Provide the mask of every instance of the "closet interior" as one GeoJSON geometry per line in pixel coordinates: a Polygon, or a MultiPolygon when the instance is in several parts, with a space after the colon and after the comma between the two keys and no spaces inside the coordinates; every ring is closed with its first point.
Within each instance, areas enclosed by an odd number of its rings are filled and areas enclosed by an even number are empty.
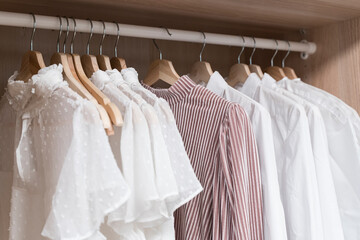
{"type": "MultiPolygon", "coordinates": [[[[296,41],[306,40],[317,44],[316,54],[311,55],[307,60],[302,60],[298,53],[292,52],[286,60],[286,64],[293,68],[298,75],[305,81],[332,93],[359,111],[359,88],[357,68],[359,40],[359,7],[356,1],[237,1],[169,1],[78,1],[62,1],[50,2],[37,0],[23,1],[1,1],[0,10],[10,12],[33,13],[48,16],[65,16],[86,19],[99,20],[144,26],[158,27],[215,33],[283,40],[296,41]]],[[[1,30],[1,76],[4,80],[20,65],[19,60],[24,52],[28,50],[31,29],[14,27],[0,26],[1,30]]],[[[138,70],[141,80],[145,77],[150,63],[158,57],[158,52],[150,39],[123,37],[119,39],[118,55],[127,60],[128,64],[138,70]]],[[[190,70],[193,63],[198,60],[201,44],[185,42],[178,42],[158,40],[158,44],[161,48],[165,58],[171,60],[179,74],[187,74],[190,70]]],[[[237,56],[241,48],[232,46],[224,46],[208,44],[202,57],[224,76],[227,76],[230,67],[237,62],[237,56]]],[[[36,48],[44,54],[45,62],[49,63],[52,52],[56,47],[57,32],[38,28],[34,39],[36,48]]],[[[253,58],[253,62],[265,69],[269,65],[273,51],[257,49],[253,58]]],[[[79,32],[73,48],[80,54],[85,53],[88,34],[79,32]]],[[[112,55],[115,36],[106,36],[103,48],[105,53],[112,55]]],[[[101,34],[94,34],[91,44],[91,51],[97,55],[101,34]]],[[[242,57],[241,62],[248,64],[252,49],[246,48],[242,57]]],[[[275,65],[281,65],[281,60],[287,51],[280,51],[274,60],[275,65]]],[[[2,93],[7,81],[1,81],[0,92],[2,93]]]]}
{"type": "Polygon", "coordinates": [[[323,0],[216,1],[172,0],[129,1],[97,0],[18,0],[8,1],[0,0],[0,94],[0,190],[0,238],[16,240],[54,239],[97,240],[213,240],[360,240],[360,190],[358,186],[360,166],[360,5],[355,1],[323,0]]]}

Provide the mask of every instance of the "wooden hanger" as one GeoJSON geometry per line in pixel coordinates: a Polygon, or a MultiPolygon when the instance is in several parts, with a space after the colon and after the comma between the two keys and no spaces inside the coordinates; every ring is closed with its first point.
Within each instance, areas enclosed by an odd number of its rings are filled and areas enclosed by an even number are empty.
{"type": "Polygon", "coordinates": [[[245,82],[251,73],[250,69],[249,69],[248,65],[240,63],[241,54],[242,54],[245,48],[245,40],[243,36],[241,36],[243,40],[243,46],[241,51],[238,56],[238,63],[234,65],[230,68],[230,71],[227,80],[226,80],[229,85],[233,87],[234,87],[239,83],[245,83],[245,82]]]}
{"type": "MultiPolygon", "coordinates": [[[[155,46],[158,50],[159,51],[160,59],[154,61],[150,66],[147,74],[143,82],[148,85],[151,86],[160,81],[160,80],[172,86],[180,77],[175,70],[171,61],[165,60],[162,59],[162,53],[155,40],[153,38],[153,42],[155,46]]],[[[171,36],[171,33],[165,28],[169,35],[171,36]]]]}
{"type": "Polygon", "coordinates": [[[213,73],[210,63],[203,61],[202,60],[202,54],[206,44],[206,36],[204,32],[202,32],[204,39],[203,45],[200,54],[200,61],[193,64],[192,67],[191,72],[190,70],[189,76],[194,82],[198,83],[203,82],[207,84],[210,78],[213,73]]]}
{"type": "Polygon", "coordinates": [[[295,72],[293,68],[287,67],[283,67],[283,70],[286,76],[290,79],[294,79],[298,78],[298,77],[295,72]]]}
{"type": "Polygon", "coordinates": [[[91,20],[89,20],[91,25],[91,30],[87,45],[86,55],[81,56],[81,60],[82,66],[84,70],[87,77],[90,78],[94,72],[100,70],[98,65],[96,57],[94,55],[90,55],[89,53],[90,41],[92,37],[93,33],[93,24],[91,20]]]}
{"type": "Polygon", "coordinates": [[[278,51],[278,42],[279,41],[275,40],[276,44],[276,50],[274,54],[271,59],[271,66],[266,68],[265,72],[269,74],[271,76],[277,81],[278,81],[286,77],[286,76],[282,68],[277,66],[274,66],[273,61],[278,51]]]}
{"type": "Polygon", "coordinates": [[[120,35],[120,30],[119,25],[120,24],[116,23],[117,29],[117,38],[115,43],[114,52],[114,57],[110,59],[111,67],[114,69],[118,69],[116,70],[121,71],[123,69],[127,68],[126,64],[125,59],[118,57],[117,53],[118,43],[120,35]]]}
{"type": "Polygon", "coordinates": [[[148,72],[143,82],[148,85],[151,86],[153,85],[160,80],[161,80],[171,85],[175,84],[175,83],[180,77],[176,72],[171,61],[160,59],[153,61],[149,68],[148,72]]]}
{"type": "MultiPolygon", "coordinates": [[[[57,42],[57,52],[52,55],[51,60],[51,64],[62,64],[63,68],[63,75],[64,79],[68,82],[70,88],[74,91],[78,93],[81,97],[85,98],[94,103],[98,111],[104,127],[108,135],[113,135],[114,131],[109,117],[104,108],[103,108],[97,103],[95,99],[87,90],[75,76],[77,77],[76,71],[72,70],[70,66],[68,60],[70,56],[64,53],[60,53],[60,39],[62,30],[62,22],[61,17],[59,17],[60,25],[60,29],[57,42]]],[[[67,29],[66,38],[65,38],[63,47],[65,52],[66,41],[68,34],[68,27],[67,29]]],[[[69,26],[68,19],[66,18],[68,26],[69,26]]]]}
{"type": "Polygon", "coordinates": [[[33,31],[31,36],[30,47],[30,51],[27,52],[23,55],[20,69],[18,74],[16,78],[19,80],[24,80],[22,81],[27,82],[33,75],[37,74],[39,70],[46,67],[45,63],[44,62],[43,57],[41,53],[37,51],[33,51],[33,40],[36,29],[36,19],[34,14],[32,14],[33,18],[33,31]]]}
{"type": "Polygon", "coordinates": [[[108,70],[112,70],[111,66],[110,59],[108,56],[104,55],[102,55],[102,46],[106,33],[106,27],[104,21],[102,21],[103,27],[103,33],[99,48],[99,55],[96,56],[97,62],[99,66],[100,69],[104,71],[108,70]]]}
{"type": "Polygon", "coordinates": [[[91,30],[87,45],[87,55],[83,55],[81,58],[76,54],[72,54],[75,68],[78,76],[81,82],[85,87],[97,101],[100,105],[104,107],[110,117],[112,123],[116,126],[122,126],[123,122],[123,119],[120,111],[115,104],[113,104],[107,96],[99,89],[93,84],[89,78],[95,72],[99,70],[97,63],[96,57],[92,55],[89,55],[89,46],[90,42],[93,32],[93,25],[91,20],[89,20],[91,25],[91,30]]]}
{"type": "Polygon", "coordinates": [[[286,76],[290,79],[294,79],[298,78],[293,68],[287,67],[285,67],[285,61],[288,56],[290,52],[291,46],[289,41],[287,41],[289,48],[287,53],[283,59],[282,62],[282,68],[286,76]]]}
{"type": "Polygon", "coordinates": [[[250,57],[250,61],[249,68],[252,73],[256,73],[259,77],[261,80],[263,77],[264,76],[260,66],[258,65],[252,64],[252,58],[254,53],[256,49],[256,41],[254,37],[252,37],[254,42],[254,47],[252,53],[250,57]]]}

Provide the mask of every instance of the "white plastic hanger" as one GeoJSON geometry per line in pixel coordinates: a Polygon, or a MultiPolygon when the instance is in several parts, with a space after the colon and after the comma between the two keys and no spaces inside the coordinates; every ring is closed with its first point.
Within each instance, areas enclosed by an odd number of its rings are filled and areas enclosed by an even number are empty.
{"type": "Polygon", "coordinates": [[[274,65],[273,61],[278,52],[278,42],[279,41],[275,40],[276,45],[276,49],[274,54],[271,59],[271,66],[267,68],[266,68],[265,72],[272,76],[276,81],[278,81],[282,79],[286,76],[282,68],[274,65]]]}
{"type": "Polygon", "coordinates": [[[243,45],[241,51],[238,56],[238,63],[232,66],[229,73],[227,80],[227,82],[230,86],[234,87],[235,86],[239,83],[244,83],[251,73],[248,65],[240,63],[240,59],[243,52],[245,48],[245,40],[243,36],[241,36],[241,37],[243,41],[243,45]]]}
{"type": "Polygon", "coordinates": [[[252,37],[254,42],[254,47],[251,55],[249,61],[249,68],[252,73],[256,73],[260,78],[261,80],[263,77],[263,73],[259,65],[252,64],[252,58],[256,49],[256,41],[254,37],[252,37]]]}
{"type": "MultiPolygon", "coordinates": [[[[173,85],[180,77],[175,70],[175,69],[171,61],[162,59],[162,53],[155,40],[153,38],[153,42],[156,48],[158,49],[159,53],[159,59],[154,61],[150,66],[147,74],[143,82],[148,85],[151,86],[160,81],[160,80],[170,85],[173,85]]],[[[167,30],[169,29],[165,28],[168,34],[171,36],[171,33],[167,30]]]]}
{"type": "Polygon", "coordinates": [[[204,39],[203,45],[200,54],[200,61],[193,64],[192,68],[189,74],[189,76],[194,82],[198,83],[203,82],[208,83],[208,82],[210,78],[213,73],[210,63],[203,61],[202,60],[202,54],[206,45],[206,36],[204,32],[202,32],[204,39]]]}
{"type": "Polygon", "coordinates": [[[37,74],[40,69],[46,67],[46,66],[44,62],[43,57],[41,53],[37,51],[33,51],[33,42],[34,36],[36,29],[36,19],[34,14],[32,14],[33,18],[33,29],[30,42],[30,51],[27,52],[23,55],[22,60],[21,67],[17,76],[17,79],[26,82],[35,74],[37,74]]]}

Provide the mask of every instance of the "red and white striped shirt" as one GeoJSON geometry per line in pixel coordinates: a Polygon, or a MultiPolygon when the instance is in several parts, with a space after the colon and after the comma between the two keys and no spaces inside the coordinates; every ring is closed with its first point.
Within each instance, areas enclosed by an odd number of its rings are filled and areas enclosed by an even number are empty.
{"type": "Polygon", "coordinates": [[[191,201],[176,211],[175,216],[175,227],[177,240],[207,240],[211,239],[258,240],[263,240],[262,209],[262,202],[259,163],[255,139],[250,122],[245,112],[239,105],[227,101],[201,86],[195,85],[193,81],[186,76],[182,76],[170,89],[155,89],[145,86],[158,96],[168,101],[173,112],[187,152],[195,172],[205,190],[191,201]]]}

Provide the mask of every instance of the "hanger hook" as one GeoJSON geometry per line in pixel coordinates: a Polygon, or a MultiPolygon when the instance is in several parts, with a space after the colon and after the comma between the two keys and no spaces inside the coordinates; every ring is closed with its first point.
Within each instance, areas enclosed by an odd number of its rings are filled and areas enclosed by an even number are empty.
{"type": "Polygon", "coordinates": [[[93,33],[93,24],[91,19],[88,19],[90,23],[91,26],[90,33],[87,44],[86,50],[86,54],[89,55],[90,41],[92,37],[93,33]]]}
{"type": "Polygon", "coordinates": [[[157,44],[154,38],[153,41],[153,42],[155,46],[159,52],[159,59],[162,60],[162,52],[158,45],[157,44]]]}
{"type": "Polygon", "coordinates": [[[33,41],[36,29],[36,18],[34,14],[32,12],[31,14],[33,18],[33,29],[30,42],[30,50],[33,51],[33,41]]]}
{"type": "Polygon", "coordinates": [[[74,29],[72,38],[70,48],[70,53],[73,54],[73,45],[76,34],[76,21],[74,17],[72,17],[74,24],[74,29]]]}
{"type": "Polygon", "coordinates": [[[256,49],[256,39],[253,37],[252,37],[254,44],[253,50],[250,57],[249,62],[251,66],[252,64],[252,60],[254,53],[256,49]]]}
{"type": "Polygon", "coordinates": [[[117,53],[118,43],[120,35],[120,31],[119,24],[117,23],[115,23],[117,27],[117,36],[114,48],[114,56],[117,57],[117,53]]]}
{"type": "Polygon", "coordinates": [[[106,33],[106,29],[105,22],[103,21],[101,21],[103,25],[103,31],[102,38],[100,44],[99,51],[99,55],[102,55],[102,47],[103,43],[106,33]]]}
{"type": "Polygon", "coordinates": [[[273,61],[278,52],[278,41],[274,39],[274,40],[276,44],[276,49],[274,54],[271,59],[271,67],[273,67],[273,61]]]}
{"type": "Polygon", "coordinates": [[[60,27],[58,36],[57,41],[57,51],[59,54],[60,50],[60,40],[62,32],[62,18],[59,16],[58,16],[60,27]]]}
{"type": "Polygon", "coordinates": [[[287,52],[283,59],[282,60],[282,68],[286,67],[285,66],[285,61],[289,54],[290,54],[291,46],[289,41],[287,41],[288,45],[288,47],[289,47],[287,52]]]}
{"type": "MultiPolygon", "coordinates": [[[[154,38],[153,41],[153,42],[155,46],[159,52],[159,59],[162,60],[162,52],[158,45],[157,44],[154,38]]],[[[164,28],[168,34],[169,36],[173,36],[172,35],[166,27],[162,27],[162,26],[159,28],[164,28]]]]}
{"type": "Polygon", "coordinates": [[[200,60],[201,63],[202,60],[202,54],[206,45],[206,36],[204,32],[201,32],[203,36],[203,45],[199,56],[200,60]]]}
{"type": "Polygon", "coordinates": [[[240,58],[245,48],[245,40],[243,36],[241,36],[241,37],[243,41],[243,45],[241,50],[238,56],[238,64],[240,64],[240,58]]]}
{"type": "Polygon", "coordinates": [[[68,17],[65,16],[65,17],[67,24],[67,28],[65,38],[63,44],[63,53],[67,52],[66,51],[66,44],[69,33],[69,22],[68,17]]]}

